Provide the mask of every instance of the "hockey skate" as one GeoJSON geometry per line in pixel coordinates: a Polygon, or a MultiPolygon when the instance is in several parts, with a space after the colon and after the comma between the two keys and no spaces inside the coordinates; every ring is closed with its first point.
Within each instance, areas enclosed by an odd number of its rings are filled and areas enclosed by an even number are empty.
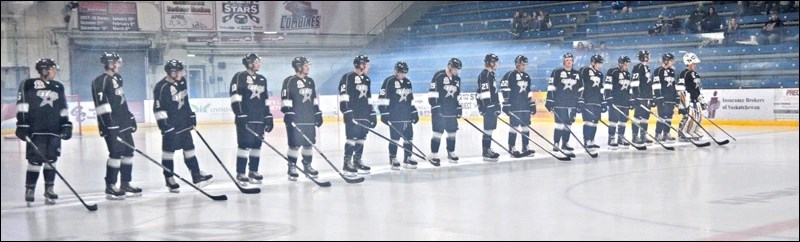
{"type": "Polygon", "coordinates": [[[179,189],[180,185],[175,181],[174,177],[170,177],[166,178],[165,176],[165,184],[168,189],[171,193],[179,193],[179,189]]]}
{"type": "Polygon", "coordinates": [[[33,206],[33,202],[35,201],[34,195],[35,189],[35,187],[26,185],[25,197],[26,205],[29,207],[33,206]]]}
{"type": "Polygon", "coordinates": [[[438,158],[438,154],[436,153],[430,153],[426,158],[433,166],[438,167],[440,166],[441,162],[440,158],[438,158]]]}
{"type": "Polygon", "coordinates": [[[403,162],[403,167],[407,169],[416,169],[418,164],[417,162],[413,160],[413,158],[406,156],[403,162]]]}
{"type": "Polygon", "coordinates": [[[57,199],[59,198],[57,194],[55,193],[53,189],[53,185],[46,185],[45,187],[45,191],[44,195],[45,199],[45,204],[51,205],[55,204],[57,199]]]}
{"type": "Polygon", "coordinates": [[[346,158],[343,165],[344,175],[347,177],[355,177],[357,172],[351,161],[351,160],[346,158]]]}
{"type": "Polygon", "coordinates": [[[249,183],[254,184],[262,184],[263,176],[257,171],[251,171],[248,173],[249,183]]]}
{"type": "Polygon", "coordinates": [[[449,162],[454,164],[458,164],[459,158],[454,152],[448,152],[448,158],[449,162]]]}
{"type": "Polygon", "coordinates": [[[122,182],[120,186],[120,190],[126,194],[126,197],[137,197],[142,196],[142,189],[140,188],[131,186],[129,182],[122,182]]]}
{"type": "Polygon", "coordinates": [[[303,163],[304,172],[310,176],[312,178],[317,178],[319,173],[319,172],[312,167],[310,163],[303,163]]]}
{"type": "Polygon", "coordinates": [[[390,157],[390,161],[391,169],[394,170],[400,170],[401,165],[397,158],[395,157],[390,157]]]}
{"type": "Polygon", "coordinates": [[[489,148],[484,148],[483,151],[482,158],[483,156],[483,161],[492,162],[494,162],[498,161],[499,155],[489,148]]]}
{"type": "Polygon", "coordinates": [[[107,184],[105,191],[106,197],[109,200],[124,200],[125,198],[125,192],[117,188],[115,184],[107,184]]]}
{"type": "Polygon", "coordinates": [[[194,172],[192,173],[192,177],[194,185],[200,188],[204,187],[209,184],[213,182],[213,175],[209,174],[206,173],[202,171],[197,171],[199,172],[194,172]]]}
{"type": "Polygon", "coordinates": [[[288,180],[292,181],[296,181],[299,175],[298,174],[296,166],[290,165],[289,165],[287,170],[288,180]]]}
{"type": "Polygon", "coordinates": [[[357,170],[358,174],[363,174],[361,175],[370,174],[371,167],[364,165],[364,162],[360,159],[355,159],[354,162],[355,167],[357,170]]]}
{"type": "Polygon", "coordinates": [[[248,176],[243,173],[238,173],[236,177],[237,183],[242,186],[246,186],[249,184],[250,180],[250,178],[248,178],[248,176]]]}

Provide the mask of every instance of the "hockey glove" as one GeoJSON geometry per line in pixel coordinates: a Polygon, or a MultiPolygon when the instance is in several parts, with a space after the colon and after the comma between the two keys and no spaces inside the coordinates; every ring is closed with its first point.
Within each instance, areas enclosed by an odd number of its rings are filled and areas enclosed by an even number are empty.
{"type": "Polygon", "coordinates": [[[700,110],[701,112],[707,110],[708,110],[708,105],[706,103],[702,102],[700,104],[701,110],[700,110]]]}
{"type": "Polygon", "coordinates": [[[416,108],[416,107],[412,107],[412,123],[416,124],[417,122],[418,124],[419,118],[418,112],[416,108]]]}
{"type": "Polygon", "coordinates": [[[192,112],[190,115],[190,125],[191,127],[195,127],[197,125],[196,114],[197,113],[192,112]]]}
{"type": "Polygon", "coordinates": [[[236,116],[235,118],[235,122],[236,126],[245,127],[243,126],[247,124],[247,115],[243,115],[239,116],[236,116]]]}
{"type": "Polygon", "coordinates": [[[380,120],[383,124],[388,125],[389,125],[389,114],[383,114],[380,116],[380,120]]]}
{"type": "Polygon", "coordinates": [[[609,108],[608,106],[608,102],[604,101],[601,104],[601,113],[603,113],[607,112],[609,108]]]}
{"type": "Polygon", "coordinates": [[[499,117],[501,113],[501,108],[498,106],[494,106],[492,109],[492,111],[494,115],[494,116],[499,117]]]}
{"type": "Polygon", "coordinates": [[[69,122],[64,124],[63,124],[60,131],[61,131],[61,137],[63,140],[67,140],[71,139],[72,135],[73,128],[71,122],[69,122]]]}
{"type": "Polygon", "coordinates": [[[458,109],[457,107],[457,118],[460,119],[462,117],[463,113],[463,109],[459,107],[458,109]]]}
{"type": "Polygon", "coordinates": [[[294,113],[286,113],[284,116],[284,122],[288,125],[293,124],[294,122],[294,113]]]}
{"type": "Polygon", "coordinates": [[[23,127],[17,126],[16,132],[15,133],[17,137],[21,140],[25,140],[25,138],[30,136],[31,135],[29,127],[23,127]]]}
{"type": "Polygon", "coordinates": [[[629,102],[629,109],[633,110],[637,105],[637,100],[635,99],[630,99],[629,102]]]}
{"type": "Polygon", "coordinates": [[[323,123],[323,119],[322,114],[321,112],[317,112],[315,115],[315,125],[316,127],[320,127],[323,123]]]}
{"type": "Polygon", "coordinates": [[[377,125],[377,119],[375,115],[374,114],[374,113],[369,116],[369,127],[371,128],[375,128],[377,125]]]}
{"type": "Polygon", "coordinates": [[[272,131],[274,127],[273,116],[270,114],[264,118],[264,130],[267,134],[268,133],[272,131]]]}
{"type": "Polygon", "coordinates": [[[510,105],[504,104],[506,105],[503,105],[502,109],[503,113],[504,113],[508,116],[510,117],[511,115],[510,116],[511,109],[510,105]]]}
{"type": "Polygon", "coordinates": [[[531,116],[535,115],[537,112],[537,108],[535,104],[535,103],[529,106],[529,110],[531,114],[531,116]]]}
{"type": "Polygon", "coordinates": [[[654,100],[649,102],[651,108],[657,107],[661,105],[661,102],[663,102],[663,99],[656,99],[654,100]]]}
{"type": "Polygon", "coordinates": [[[549,100],[548,100],[545,105],[545,106],[548,111],[549,112],[553,112],[554,108],[555,105],[553,101],[549,100]]]}
{"type": "Polygon", "coordinates": [[[352,112],[347,112],[343,114],[343,118],[345,122],[345,124],[352,124],[353,122],[353,116],[352,112]]]}
{"type": "Polygon", "coordinates": [[[679,108],[678,111],[679,114],[683,115],[687,115],[688,113],[688,108],[679,108]]]}
{"type": "Polygon", "coordinates": [[[577,110],[576,108],[577,113],[581,113],[585,107],[585,103],[583,101],[579,101],[577,104],[577,110]]]}
{"type": "MultiPolygon", "coordinates": [[[[120,131],[120,130],[119,126],[112,126],[114,127],[109,127],[107,130],[106,135],[110,136],[112,138],[119,137],[120,131]]],[[[174,128],[170,127],[170,130],[174,132],[174,128]]],[[[162,133],[164,133],[163,131],[162,133]]]]}

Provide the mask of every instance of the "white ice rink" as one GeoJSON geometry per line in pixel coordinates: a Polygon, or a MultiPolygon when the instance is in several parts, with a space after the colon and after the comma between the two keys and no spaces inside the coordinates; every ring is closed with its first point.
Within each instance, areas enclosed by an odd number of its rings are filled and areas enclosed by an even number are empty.
{"type": "MultiPolygon", "coordinates": [[[[598,128],[596,141],[603,147],[597,159],[588,157],[572,137],[571,143],[578,157],[568,162],[557,161],[538,148],[534,158],[513,159],[493,145],[502,158],[497,164],[480,161],[480,133],[461,121],[456,150],[462,159],[457,166],[444,161],[439,169],[422,160],[417,170],[389,170],[387,142],[372,134],[368,136],[363,160],[374,169],[362,184],[347,184],[315,153],[313,166],[321,171],[320,180],[332,181],[332,187],[322,189],[301,176],[296,183],[286,180],[286,162],[264,146],[260,170],[266,175],[261,194],[241,194],[196,135],[195,144],[201,168],[215,176],[215,182],[205,188],[211,194],[227,194],[228,201],[212,201],[182,182],[179,194],[168,193],[159,167],[137,154],[134,159],[133,184],[144,188],[144,196],[120,201],[106,201],[103,194],[107,151],[101,138],[94,131],[66,141],[57,168],[89,203],[98,203],[97,212],[88,212],[61,181],[57,179],[56,191],[61,198],[56,205],[46,206],[43,200],[43,180],[40,175],[34,207],[27,208],[24,201],[24,144],[16,139],[2,139],[2,240],[420,240],[798,240],[798,202],[799,182],[798,127],[723,127],[739,140],[726,145],[697,148],[689,143],[677,143],[675,152],[654,145],[644,151],[630,150],[606,151],[606,127],[598,128]]],[[[199,129],[230,170],[234,170],[236,146],[234,127],[230,125],[201,125],[199,129]]],[[[342,165],[344,130],[342,125],[330,122],[319,129],[318,145],[338,168],[342,165]]],[[[134,135],[136,145],[151,156],[159,159],[161,140],[157,128],[143,128],[134,135]]],[[[421,122],[415,129],[415,144],[428,153],[431,134],[429,122],[421,122]]],[[[285,128],[281,125],[266,138],[282,151],[286,151],[285,128]]],[[[493,137],[505,146],[508,129],[500,122],[493,137]]],[[[551,140],[553,123],[534,123],[534,127],[551,140]]],[[[177,173],[190,177],[180,154],[176,152],[175,165],[177,173]]],[[[710,125],[709,129],[719,140],[730,139],[710,125]]],[[[377,130],[387,136],[389,128],[379,123],[377,130]]],[[[574,124],[573,128],[580,137],[582,124],[574,124]]],[[[444,156],[445,145],[442,141],[440,157],[444,156]]]]}

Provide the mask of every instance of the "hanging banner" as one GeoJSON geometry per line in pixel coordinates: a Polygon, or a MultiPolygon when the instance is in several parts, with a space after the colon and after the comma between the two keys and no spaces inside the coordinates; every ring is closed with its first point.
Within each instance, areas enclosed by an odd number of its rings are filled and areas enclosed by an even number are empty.
{"type": "Polygon", "coordinates": [[[266,23],[265,25],[264,9],[265,3],[257,1],[216,1],[216,15],[217,27],[219,31],[223,31],[264,32],[266,23]]]}
{"type": "Polygon", "coordinates": [[[79,2],[78,15],[79,23],[79,30],[84,31],[139,31],[138,25],[137,8],[136,3],[114,2],[79,2]]]}
{"type": "Polygon", "coordinates": [[[215,24],[214,7],[214,3],[206,1],[164,1],[162,4],[162,27],[166,30],[183,30],[206,31],[212,31],[216,30],[215,24]]]}
{"type": "Polygon", "coordinates": [[[319,5],[319,3],[310,1],[284,1],[283,4],[284,12],[281,16],[280,23],[280,30],[285,31],[290,30],[313,29],[319,29],[321,24],[321,17],[319,14],[319,10],[314,8],[313,5],[319,5]]]}

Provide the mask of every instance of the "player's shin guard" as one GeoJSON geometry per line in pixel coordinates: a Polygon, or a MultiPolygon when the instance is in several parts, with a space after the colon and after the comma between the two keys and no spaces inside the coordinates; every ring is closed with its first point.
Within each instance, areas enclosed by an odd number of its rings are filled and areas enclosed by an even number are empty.
{"type": "Polygon", "coordinates": [[[236,170],[237,174],[244,174],[246,171],[246,167],[249,154],[249,150],[242,148],[238,148],[237,152],[236,163],[236,170]]]}
{"type": "MultiPolygon", "coordinates": [[[[174,162],[173,160],[174,152],[164,151],[162,153],[162,164],[163,166],[171,171],[174,171],[174,162]]],[[[172,173],[165,170],[164,169],[163,174],[166,178],[173,177],[172,173]]]]}
{"type": "Polygon", "coordinates": [[[438,153],[440,145],[442,133],[436,132],[434,132],[432,137],[431,140],[431,152],[435,154],[436,153],[438,153]]]}
{"type": "Polygon", "coordinates": [[[194,151],[195,150],[184,150],[184,161],[188,169],[193,173],[199,173],[200,169],[199,168],[198,162],[195,156],[194,151]]]}
{"type": "Polygon", "coordinates": [[[448,135],[446,139],[446,148],[448,152],[448,153],[453,152],[455,151],[456,139],[456,132],[451,132],[453,133],[448,132],[448,135]]]}
{"type": "Polygon", "coordinates": [[[35,186],[37,182],[39,176],[39,172],[42,166],[38,165],[34,165],[29,163],[27,167],[26,176],[26,180],[25,182],[26,186],[35,186]]]}
{"type": "Polygon", "coordinates": [[[134,157],[127,157],[123,156],[121,160],[120,170],[120,174],[122,179],[122,182],[131,182],[132,180],[132,158],[134,157]]]}
{"type": "Polygon", "coordinates": [[[116,184],[119,172],[121,160],[113,158],[109,158],[107,162],[106,173],[106,175],[105,180],[107,184],[116,184]]]}
{"type": "Polygon", "coordinates": [[[260,157],[260,153],[261,149],[256,148],[249,150],[249,171],[258,171],[259,169],[260,157]]]}
{"type": "Polygon", "coordinates": [[[400,140],[398,139],[393,139],[392,142],[389,143],[389,153],[390,157],[396,157],[398,148],[396,144],[394,143],[399,143],[400,140]]]}
{"type": "Polygon", "coordinates": [[[510,129],[508,135],[508,141],[509,149],[513,149],[514,145],[515,147],[517,133],[518,132],[513,129],[510,129]]]}
{"type": "Polygon", "coordinates": [[[45,184],[46,185],[51,185],[51,187],[54,183],[56,174],[54,169],[55,163],[50,163],[52,164],[44,164],[43,169],[43,176],[45,184]]]}

